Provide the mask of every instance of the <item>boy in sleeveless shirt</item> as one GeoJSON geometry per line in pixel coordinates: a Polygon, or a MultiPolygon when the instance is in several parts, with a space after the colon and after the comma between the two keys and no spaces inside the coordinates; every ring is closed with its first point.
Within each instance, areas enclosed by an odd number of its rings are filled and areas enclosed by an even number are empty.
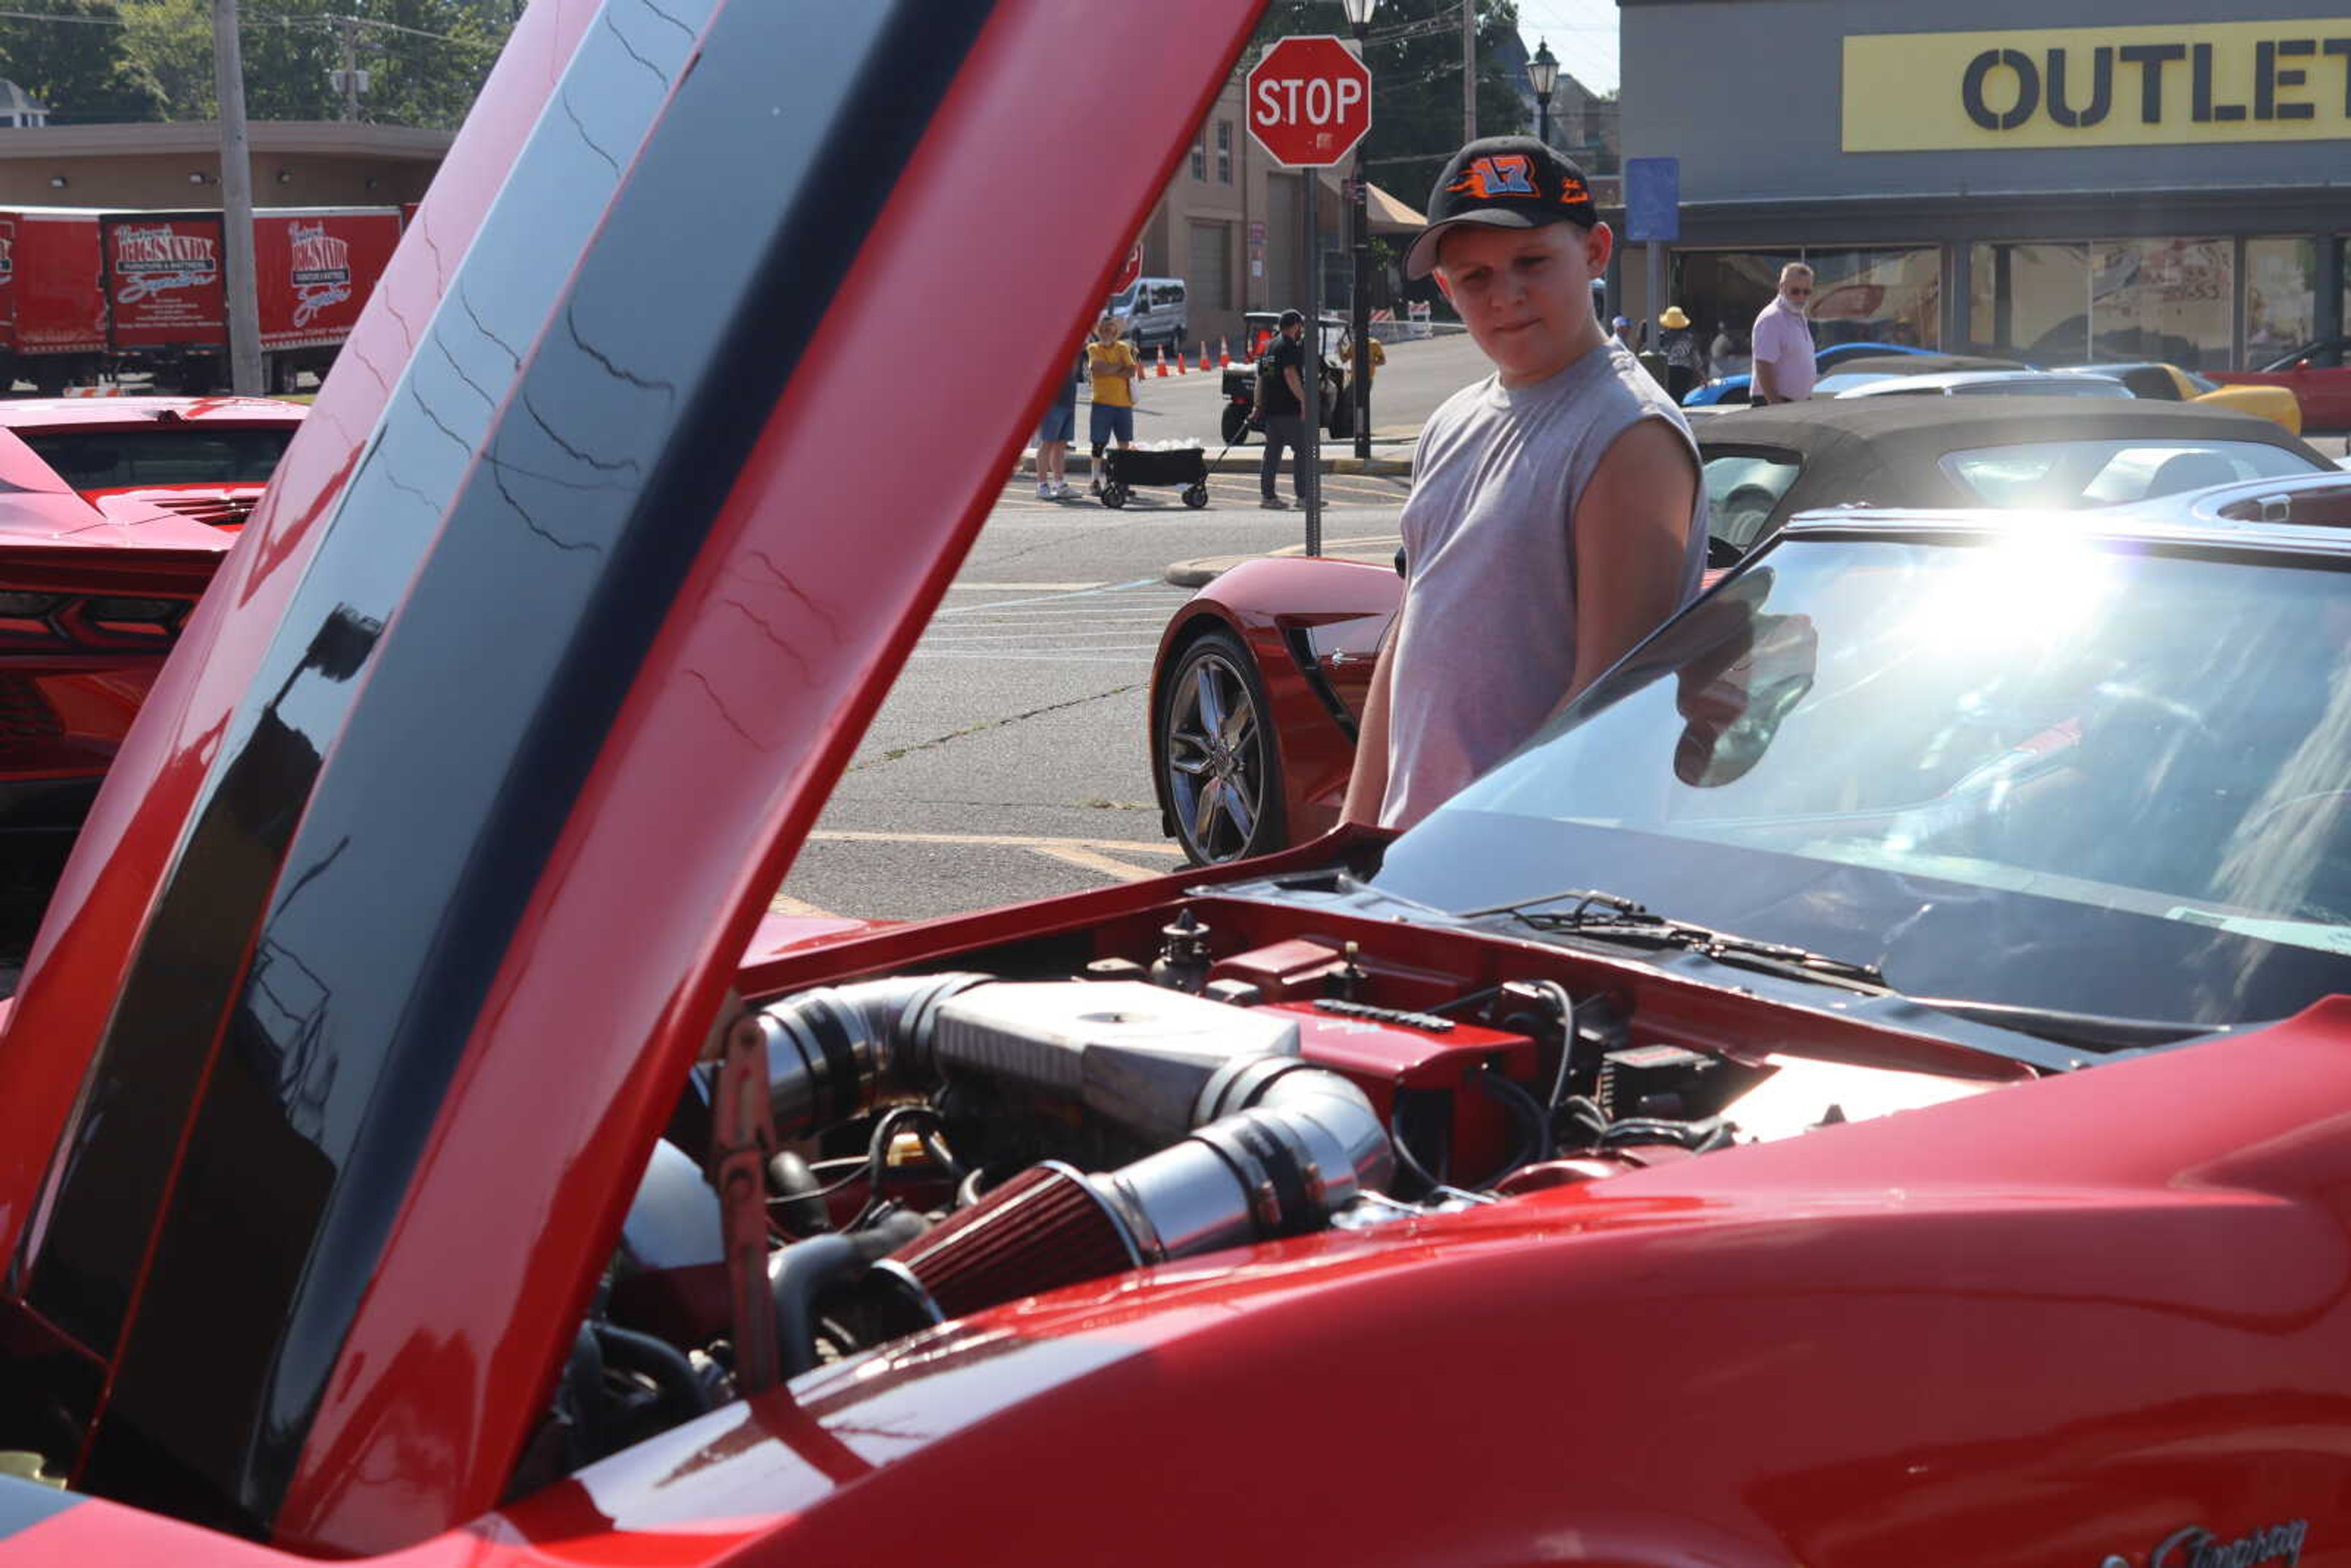
{"type": "Polygon", "coordinates": [[[1436,277],[1496,372],[1449,399],[1426,424],[1416,457],[1413,492],[1402,514],[1407,576],[1404,604],[1376,664],[1344,810],[1345,820],[1405,828],[1520,746],[1573,696],[1697,592],[1705,562],[1707,515],[1698,454],[1679,410],[1593,313],[1590,285],[1605,268],[1613,244],[1579,167],[1534,138],[1500,136],[1464,146],[1439,178],[1428,206],[1430,223],[1406,256],[1407,273],[1436,277]]]}

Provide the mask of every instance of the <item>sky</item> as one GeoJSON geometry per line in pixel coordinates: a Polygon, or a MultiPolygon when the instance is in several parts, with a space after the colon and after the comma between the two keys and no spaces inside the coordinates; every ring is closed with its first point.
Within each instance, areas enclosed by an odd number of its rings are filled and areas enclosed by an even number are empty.
{"type": "Polygon", "coordinates": [[[1563,69],[1595,92],[1607,93],[1619,86],[1616,0],[1518,0],[1519,31],[1531,55],[1541,41],[1547,40],[1563,69]]]}

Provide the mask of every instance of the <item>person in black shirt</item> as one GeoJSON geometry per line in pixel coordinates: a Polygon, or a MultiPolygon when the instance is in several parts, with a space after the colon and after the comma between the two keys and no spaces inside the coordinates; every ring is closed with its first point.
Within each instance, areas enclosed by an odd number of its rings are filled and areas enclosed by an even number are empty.
{"type": "Polygon", "coordinates": [[[1303,423],[1304,317],[1293,308],[1280,317],[1278,334],[1259,366],[1258,407],[1264,420],[1265,447],[1260,471],[1261,507],[1285,510],[1289,505],[1277,491],[1277,480],[1283,447],[1288,446],[1293,454],[1293,488],[1301,499],[1307,492],[1305,434],[1303,423]]]}

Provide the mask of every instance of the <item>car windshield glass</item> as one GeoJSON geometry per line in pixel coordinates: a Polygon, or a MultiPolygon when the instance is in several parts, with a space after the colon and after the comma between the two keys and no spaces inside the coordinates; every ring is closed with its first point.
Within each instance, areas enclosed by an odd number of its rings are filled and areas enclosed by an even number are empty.
{"type": "Polygon", "coordinates": [[[1755,543],[1774,507],[1800,473],[1800,461],[1792,454],[1743,452],[1708,456],[1704,468],[1704,482],[1710,505],[1712,535],[1744,549],[1755,543]]]}
{"type": "Polygon", "coordinates": [[[2225,441],[2159,442],[2111,439],[2034,443],[1951,452],[1940,459],[1944,471],[1984,504],[2003,508],[2050,507],[2074,509],[2132,502],[2208,486],[2318,472],[2314,465],[2291,449],[2259,443],[2225,441]]]}
{"type": "Polygon", "coordinates": [[[232,428],[183,424],[161,424],[126,429],[19,433],[26,443],[77,491],[152,485],[259,485],[266,483],[298,428],[292,424],[258,428],[232,428]]]}
{"type": "Polygon", "coordinates": [[[1605,887],[1665,915],[1882,967],[1890,984],[1914,994],[2220,1025],[2285,1015],[2351,983],[2351,576],[2317,561],[2260,564],[2126,547],[2084,535],[2053,517],[1982,539],[1785,538],[1637,651],[1529,745],[1392,845],[1377,882],[1401,896],[1458,912],[1577,887],[1605,887]]]}

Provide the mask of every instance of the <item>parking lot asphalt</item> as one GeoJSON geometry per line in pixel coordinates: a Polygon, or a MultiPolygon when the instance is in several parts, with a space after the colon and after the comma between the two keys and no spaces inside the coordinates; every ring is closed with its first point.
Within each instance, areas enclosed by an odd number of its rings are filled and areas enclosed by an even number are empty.
{"type": "MultiPolygon", "coordinates": [[[[1148,766],[1148,680],[1161,630],[1190,591],[1165,580],[1169,562],[1197,557],[1302,550],[1302,515],[1258,510],[1254,478],[1217,476],[1210,507],[1195,511],[1176,499],[1114,511],[1091,503],[1039,503],[1031,480],[1008,485],[779,892],[778,910],[906,920],[1090,888],[1178,869],[1182,856],[1163,832],[1148,766]]],[[[1324,519],[1332,554],[1359,540],[1391,536],[1405,488],[1402,480],[1356,479],[1324,519]]]]}

